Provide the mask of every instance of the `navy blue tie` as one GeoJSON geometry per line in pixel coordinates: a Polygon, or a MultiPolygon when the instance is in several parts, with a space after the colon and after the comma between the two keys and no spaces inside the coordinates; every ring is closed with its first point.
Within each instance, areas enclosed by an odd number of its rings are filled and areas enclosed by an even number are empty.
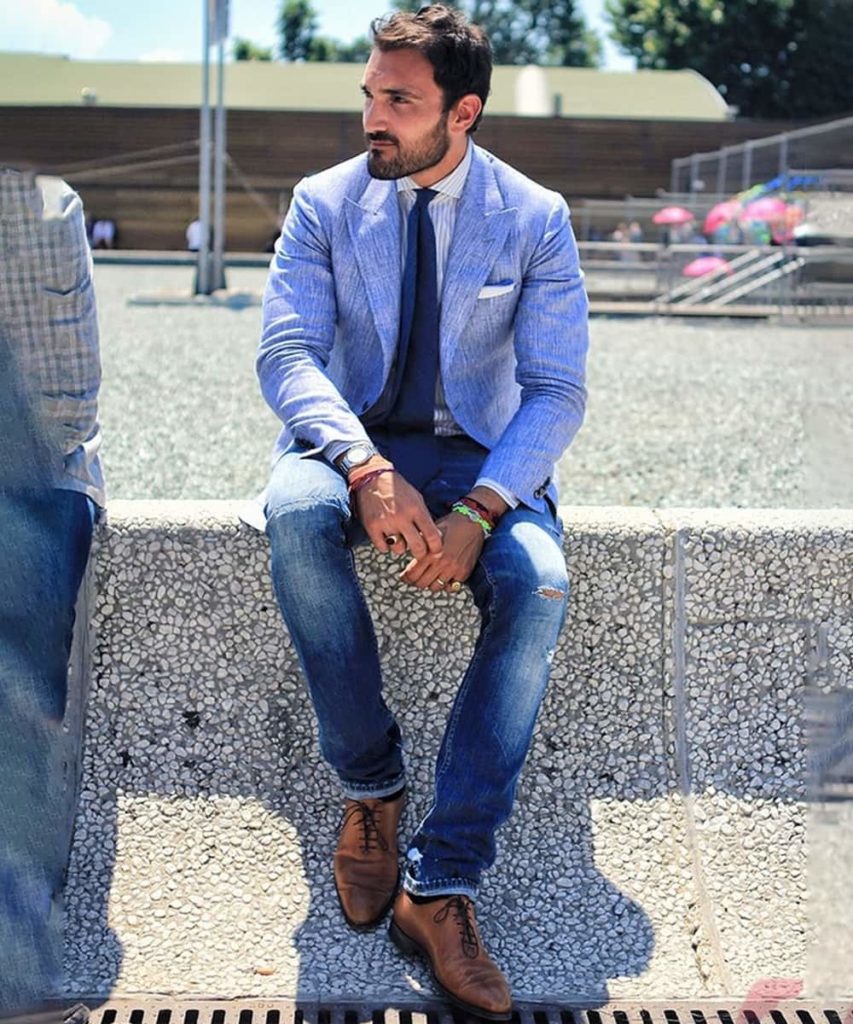
{"type": "Polygon", "coordinates": [[[437,192],[425,188],[417,191],[415,204],[409,215],[407,225],[407,250],[401,297],[401,315],[397,365],[396,393],[386,421],[391,459],[415,487],[422,487],[438,470],[438,447],[434,432],[435,396],[439,357],[439,313],[435,235],[428,207],[437,192]]]}

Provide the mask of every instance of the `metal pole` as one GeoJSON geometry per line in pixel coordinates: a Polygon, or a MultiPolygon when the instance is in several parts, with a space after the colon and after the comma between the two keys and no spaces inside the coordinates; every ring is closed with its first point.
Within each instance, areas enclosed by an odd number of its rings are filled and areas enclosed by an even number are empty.
{"type": "Polygon", "coordinates": [[[752,178],[752,169],[753,147],[752,141],[748,141],[745,145],[744,156],[742,180],[742,191],[745,191],[750,185],[752,178]]]}
{"type": "Polygon", "coordinates": [[[692,196],[697,191],[696,184],[698,182],[699,166],[699,158],[697,154],[695,154],[691,157],[690,166],[690,178],[689,191],[692,196]]]}
{"type": "Polygon", "coordinates": [[[195,286],[194,290],[195,294],[210,294],[210,251],[209,253],[211,170],[210,166],[211,148],[211,120],[209,98],[209,71],[210,23],[209,0],[202,0],[203,18],[202,98],[200,117],[199,207],[199,219],[201,227],[201,242],[198,252],[198,262],[195,286]]]}
{"type": "Polygon", "coordinates": [[[716,190],[719,197],[726,192],[728,153],[728,147],[722,147],[718,153],[717,176],[717,181],[716,190]]]}
{"type": "Polygon", "coordinates": [[[212,290],[222,289],[226,288],[224,254],[225,228],[225,189],[226,113],[224,103],[224,33],[220,27],[218,31],[219,36],[217,64],[217,101],[215,121],[214,148],[214,212],[212,290]]]}

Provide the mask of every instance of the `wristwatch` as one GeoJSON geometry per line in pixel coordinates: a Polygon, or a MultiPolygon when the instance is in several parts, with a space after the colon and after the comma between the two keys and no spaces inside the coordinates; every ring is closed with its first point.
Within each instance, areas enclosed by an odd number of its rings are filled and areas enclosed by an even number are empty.
{"type": "Polygon", "coordinates": [[[346,476],[354,469],[366,463],[372,457],[379,454],[378,449],[370,443],[357,443],[349,448],[337,461],[337,465],[341,472],[346,476]]]}

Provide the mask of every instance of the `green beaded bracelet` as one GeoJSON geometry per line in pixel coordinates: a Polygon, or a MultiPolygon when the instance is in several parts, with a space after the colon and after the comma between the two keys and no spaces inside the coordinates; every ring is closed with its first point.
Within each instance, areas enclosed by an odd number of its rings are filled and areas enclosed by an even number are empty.
{"type": "Polygon", "coordinates": [[[492,534],[492,526],[485,518],[465,504],[461,501],[454,503],[451,507],[451,511],[459,513],[479,525],[487,539],[492,534]]]}

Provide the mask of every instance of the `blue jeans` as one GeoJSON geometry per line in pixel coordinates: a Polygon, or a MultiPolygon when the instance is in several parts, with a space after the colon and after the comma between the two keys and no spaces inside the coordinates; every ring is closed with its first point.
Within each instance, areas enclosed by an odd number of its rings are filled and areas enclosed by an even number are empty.
{"type": "MultiPolygon", "coordinates": [[[[510,815],[516,784],[529,746],[566,609],[568,581],[561,545],[561,525],[553,509],[543,514],[522,506],[503,515],[468,582],[481,618],[481,631],[453,705],[437,760],[434,801],[409,845],[404,886],[415,894],[475,893],[481,874],[495,859],[495,830],[510,815]]],[[[345,794],[354,799],[389,795],[404,786],[405,773],[400,730],[383,698],[381,671],[373,624],[356,575],[352,547],[367,540],[362,526],[352,515],[344,477],[319,456],[302,457],[298,449],[283,453],[273,470],[267,494],[268,534],[271,542],[273,586],[317,712],[321,752],[340,777],[345,794]]],[[[446,515],[448,503],[471,490],[487,452],[469,438],[443,438],[440,442],[440,470],[421,492],[433,517],[446,515]]]]}
{"type": "Polygon", "coordinates": [[[74,785],[68,788],[62,751],[62,729],[67,693],[67,668],[73,630],[75,601],[89,555],[95,505],[85,494],[36,486],[9,486],[9,471],[0,474],[0,1012],[25,1009],[54,992],[61,976],[61,897],[71,840],[67,802],[74,797],[74,785]]]}

